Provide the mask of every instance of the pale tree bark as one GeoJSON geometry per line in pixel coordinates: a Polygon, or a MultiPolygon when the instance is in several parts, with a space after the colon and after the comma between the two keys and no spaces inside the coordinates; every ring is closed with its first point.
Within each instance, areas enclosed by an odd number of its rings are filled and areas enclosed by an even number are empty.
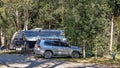
{"type": "Polygon", "coordinates": [[[113,32],[114,28],[113,30],[114,22],[114,15],[112,15],[111,24],[111,30],[110,39],[110,43],[109,50],[111,55],[112,51],[113,41],[113,34],[114,30],[113,32]]]}
{"type": "Polygon", "coordinates": [[[95,57],[97,60],[98,51],[97,44],[96,46],[95,50],[96,48],[95,53],[95,57]]]}
{"type": "Polygon", "coordinates": [[[0,34],[1,38],[0,36],[1,40],[1,46],[4,46],[5,44],[5,36],[3,35],[2,28],[1,29],[1,36],[0,34]]]}
{"type": "Polygon", "coordinates": [[[29,16],[28,9],[29,7],[28,2],[29,4],[29,0],[24,0],[25,3],[24,8],[24,20],[25,18],[24,25],[24,30],[28,30],[28,28],[29,16]]]}
{"type": "Polygon", "coordinates": [[[28,20],[29,22],[28,17],[28,9],[26,10],[27,9],[23,9],[25,10],[24,15],[25,20],[24,25],[24,30],[28,30],[28,20]]]}
{"type": "Polygon", "coordinates": [[[20,30],[19,18],[19,15],[18,10],[15,11],[16,15],[16,29],[19,30],[20,30]]]}
{"type": "Polygon", "coordinates": [[[84,41],[83,46],[83,58],[86,58],[86,41],[84,41]]]}

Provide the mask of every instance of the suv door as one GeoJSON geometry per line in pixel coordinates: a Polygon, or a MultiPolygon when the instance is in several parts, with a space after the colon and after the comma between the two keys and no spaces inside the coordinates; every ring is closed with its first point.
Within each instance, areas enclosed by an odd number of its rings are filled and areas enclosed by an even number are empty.
{"type": "Polygon", "coordinates": [[[53,40],[49,40],[45,41],[46,48],[45,46],[46,50],[52,50],[54,55],[58,55],[59,49],[59,41],[53,40]]]}
{"type": "Polygon", "coordinates": [[[66,43],[68,42],[60,42],[59,51],[59,53],[60,51],[62,55],[70,55],[71,50],[69,46],[70,45],[66,43]]]}

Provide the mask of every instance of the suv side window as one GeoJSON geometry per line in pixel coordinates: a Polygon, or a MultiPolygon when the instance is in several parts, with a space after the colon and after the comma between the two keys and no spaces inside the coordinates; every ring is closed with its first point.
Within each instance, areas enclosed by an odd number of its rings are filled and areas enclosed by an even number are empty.
{"type": "Polygon", "coordinates": [[[47,45],[51,45],[51,41],[45,41],[44,44],[47,45]]]}
{"type": "Polygon", "coordinates": [[[59,46],[60,42],[59,44],[59,41],[45,41],[45,45],[55,46],[59,46]]]}
{"type": "Polygon", "coordinates": [[[65,42],[61,42],[61,46],[66,47],[70,47],[68,46],[70,45],[65,42]]]}
{"type": "Polygon", "coordinates": [[[61,45],[60,44],[60,42],[58,41],[54,41],[53,40],[52,45],[57,46],[61,45]]]}

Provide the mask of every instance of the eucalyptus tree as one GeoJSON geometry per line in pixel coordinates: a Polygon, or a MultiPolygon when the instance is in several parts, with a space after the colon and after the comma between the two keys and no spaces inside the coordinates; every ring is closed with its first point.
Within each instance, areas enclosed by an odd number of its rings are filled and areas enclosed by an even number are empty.
{"type": "MultiPolygon", "coordinates": [[[[66,12],[64,16],[65,16],[64,20],[65,28],[67,36],[71,41],[72,42],[83,47],[83,55],[85,58],[86,52],[86,50],[90,49],[89,47],[91,47],[91,50],[93,49],[95,53],[96,54],[97,54],[97,50],[99,50],[99,49],[95,47],[102,47],[101,49],[102,49],[106,46],[108,46],[109,36],[109,35],[105,34],[110,32],[108,32],[110,28],[109,24],[109,19],[107,17],[107,13],[111,12],[110,11],[110,8],[107,0],[95,0],[97,1],[93,0],[85,1],[81,0],[77,0],[73,1],[71,0],[66,4],[69,6],[65,7],[66,12]],[[98,34],[104,35],[102,36],[100,37],[103,37],[102,39],[107,39],[101,42],[97,41],[93,41],[96,40],[98,40],[101,39],[99,36],[101,35],[98,34]],[[97,44],[97,43],[101,43],[102,44],[97,44]],[[98,39],[98,38],[98,37],[100,38],[98,39]],[[95,51],[94,49],[95,48],[95,51]]],[[[103,50],[102,51],[103,53],[103,50]]]]}

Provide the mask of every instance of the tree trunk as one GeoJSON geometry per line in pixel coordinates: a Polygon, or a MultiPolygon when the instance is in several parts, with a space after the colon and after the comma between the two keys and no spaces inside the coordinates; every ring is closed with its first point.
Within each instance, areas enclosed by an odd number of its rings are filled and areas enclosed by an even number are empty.
{"type": "Polygon", "coordinates": [[[110,40],[110,44],[109,49],[111,55],[112,52],[113,40],[113,32],[114,20],[114,15],[112,15],[111,24],[111,29],[110,40]]]}
{"type": "Polygon", "coordinates": [[[86,58],[86,42],[84,42],[83,47],[83,58],[86,58]]]}
{"type": "Polygon", "coordinates": [[[17,9],[16,12],[16,29],[19,30],[20,30],[19,18],[18,11],[17,9]]]}
{"type": "Polygon", "coordinates": [[[97,46],[96,45],[95,52],[95,57],[97,60],[98,50],[97,46]]]}
{"type": "Polygon", "coordinates": [[[24,19],[25,17],[24,26],[24,30],[28,30],[28,24],[29,20],[28,17],[29,19],[28,10],[28,1],[27,1],[24,7],[24,19]]]}
{"type": "Polygon", "coordinates": [[[28,8],[25,13],[25,20],[26,20],[24,24],[24,29],[27,30],[28,30],[28,8]]]}
{"type": "Polygon", "coordinates": [[[48,21],[48,25],[49,23],[48,27],[50,30],[51,26],[50,21],[48,21]]]}
{"type": "Polygon", "coordinates": [[[5,41],[5,36],[3,35],[2,28],[1,29],[1,36],[0,34],[1,38],[1,46],[4,46],[5,44],[4,39],[5,41]]]}

